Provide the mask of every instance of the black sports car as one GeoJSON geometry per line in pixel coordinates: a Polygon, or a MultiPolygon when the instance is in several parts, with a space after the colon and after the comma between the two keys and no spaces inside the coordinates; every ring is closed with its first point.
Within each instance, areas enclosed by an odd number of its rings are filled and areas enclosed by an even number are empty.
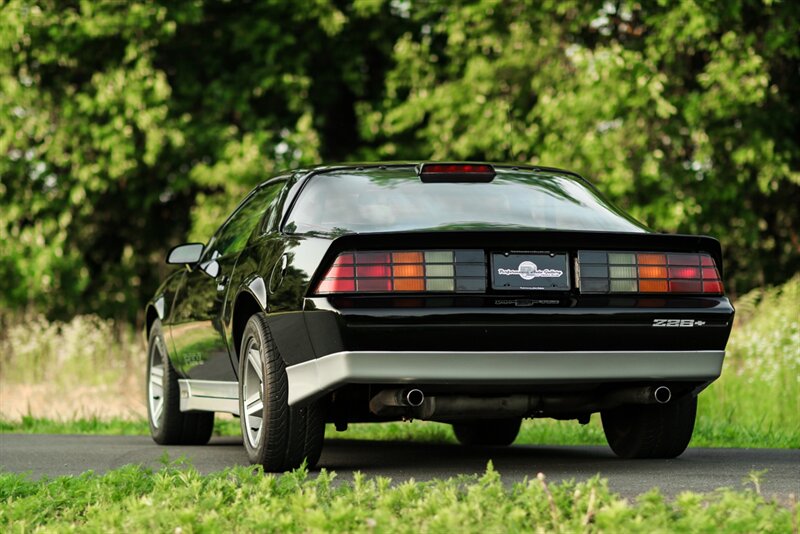
{"type": "Polygon", "coordinates": [[[723,292],[720,244],[710,237],[654,233],[606,201],[591,184],[572,172],[550,168],[476,163],[391,163],[320,167],[289,172],[264,182],[248,195],[207,244],[184,244],[170,251],[168,263],[186,265],[165,280],[146,310],[149,347],[147,396],[151,433],[157,443],[205,443],[210,438],[215,411],[239,415],[248,458],[270,470],[283,470],[319,460],[326,421],[343,430],[349,423],[418,419],[451,423],[459,442],[469,446],[501,446],[513,443],[523,418],[550,417],[587,423],[591,413],[600,412],[609,445],[621,457],[673,458],[685,450],[693,432],[698,393],[719,376],[734,312],[723,292]]]}

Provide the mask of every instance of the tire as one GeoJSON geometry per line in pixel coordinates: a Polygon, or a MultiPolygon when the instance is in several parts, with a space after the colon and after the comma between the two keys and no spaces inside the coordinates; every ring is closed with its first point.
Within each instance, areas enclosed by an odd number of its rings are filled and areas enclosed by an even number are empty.
{"type": "Polygon", "coordinates": [[[617,456],[624,458],[675,458],[684,452],[691,439],[695,422],[697,406],[697,396],[687,395],[670,403],[662,405],[629,405],[601,412],[602,423],[608,444],[617,456]]]}
{"type": "Polygon", "coordinates": [[[513,419],[507,419],[487,421],[463,423],[454,423],[452,426],[457,439],[462,445],[469,446],[508,446],[512,444],[516,438],[519,432],[522,420],[521,418],[515,418],[513,419]]]}
{"type": "Polygon", "coordinates": [[[317,401],[301,407],[288,405],[288,380],[284,363],[273,341],[263,312],[250,317],[244,330],[239,355],[239,388],[240,420],[244,445],[251,463],[262,465],[265,471],[284,471],[298,468],[306,459],[308,468],[313,468],[319,459],[323,444],[325,421],[322,401],[317,401]]]}
{"type": "Polygon", "coordinates": [[[148,343],[148,353],[146,399],[151,436],[156,443],[163,445],[202,445],[208,443],[213,431],[214,412],[180,412],[180,394],[178,382],[178,376],[169,359],[164,339],[160,320],[156,320],[151,327],[148,343]]]}

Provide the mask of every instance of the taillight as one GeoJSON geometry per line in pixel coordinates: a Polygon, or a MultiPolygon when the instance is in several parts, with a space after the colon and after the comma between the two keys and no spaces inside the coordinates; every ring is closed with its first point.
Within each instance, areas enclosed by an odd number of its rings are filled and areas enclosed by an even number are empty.
{"type": "Polygon", "coordinates": [[[645,252],[578,251],[580,293],[586,294],[631,293],[672,293],[723,294],[723,286],[715,261],[708,253],[667,253],[645,252]]]}
{"type": "Polygon", "coordinates": [[[349,293],[444,292],[483,292],[486,288],[486,270],[483,250],[427,250],[425,251],[351,251],[340,253],[317,286],[315,294],[349,293]]]}

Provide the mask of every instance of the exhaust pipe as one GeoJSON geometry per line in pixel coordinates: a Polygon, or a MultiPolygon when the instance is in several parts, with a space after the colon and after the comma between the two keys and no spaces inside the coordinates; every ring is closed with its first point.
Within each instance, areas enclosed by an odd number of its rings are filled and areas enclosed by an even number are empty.
{"type": "Polygon", "coordinates": [[[447,421],[466,418],[507,417],[522,417],[532,412],[535,407],[539,405],[539,397],[535,395],[520,394],[501,397],[475,397],[463,395],[450,395],[426,397],[420,389],[414,388],[406,390],[396,389],[382,390],[370,400],[369,408],[373,414],[381,416],[411,416],[424,420],[443,420],[447,421]]]}
{"type": "Polygon", "coordinates": [[[405,401],[408,405],[413,407],[417,407],[422,405],[425,399],[423,392],[419,389],[409,389],[405,394],[405,401]]]}
{"type": "Polygon", "coordinates": [[[404,408],[421,406],[425,400],[425,394],[419,389],[413,388],[408,390],[400,389],[390,389],[382,390],[370,400],[369,408],[371,412],[377,415],[388,415],[405,413],[404,408]]]}
{"type": "Polygon", "coordinates": [[[500,417],[525,417],[537,412],[559,413],[586,412],[601,410],[628,404],[668,404],[674,395],[668,385],[632,387],[613,391],[598,399],[577,396],[573,397],[545,396],[529,394],[517,394],[500,397],[475,397],[464,395],[450,395],[427,397],[419,388],[403,389],[386,389],[381,391],[370,400],[369,408],[372,413],[379,416],[412,416],[425,420],[442,420],[447,421],[465,418],[500,417]]]}
{"type": "Polygon", "coordinates": [[[669,402],[672,397],[672,393],[670,389],[666,386],[659,386],[654,390],[653,395],[653,399],[659,404],[665,404],[669,402]]]}
{"type": "Polygon", "coordinates": [[[672,393],[670,388],[662,385],[657,387],[651,386],[629,388],[614,391],[606,395],[603,400],[603,404],[608,407],[612,407],[625,404],[667,404],[672,398],[672,393]]]}

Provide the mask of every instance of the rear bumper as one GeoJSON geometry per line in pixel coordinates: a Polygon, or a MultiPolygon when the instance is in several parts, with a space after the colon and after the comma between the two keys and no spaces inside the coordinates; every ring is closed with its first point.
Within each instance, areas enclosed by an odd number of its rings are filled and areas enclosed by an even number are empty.
{"type": "Polygon", "coordinates": [[[283,329],[291,335],[282,336],[282,328],[270,326],[288,366],[342,352],[382,352],[387,350],[405,352],[484,352],[490,354],[499,352],[628,351],[638,352],[663,351],[704,351],[725,349],[735,312],[726,297],[641,298],[637,297],[561,297],[540,301],[558,304],[536,304],[542,296],[526,298],[491,296],[417,298],[413,297],[308,298],[303,312],[310,350],[298,350],[295,329],[283,329]],[[669,320],[686,327],[661,327],[669,320]]]}
{"type": "Polygon", "coordinates": [[[287,367],[290,405],[318,397],[345,384],[395,384],[520,385],[563,384],[581,382],[670,381],[693,381],[709,383],[720,375],[725,350],[698,350],[694,351],[552,351],[475,352],[461,351],[343,351],[287,367]]]}

